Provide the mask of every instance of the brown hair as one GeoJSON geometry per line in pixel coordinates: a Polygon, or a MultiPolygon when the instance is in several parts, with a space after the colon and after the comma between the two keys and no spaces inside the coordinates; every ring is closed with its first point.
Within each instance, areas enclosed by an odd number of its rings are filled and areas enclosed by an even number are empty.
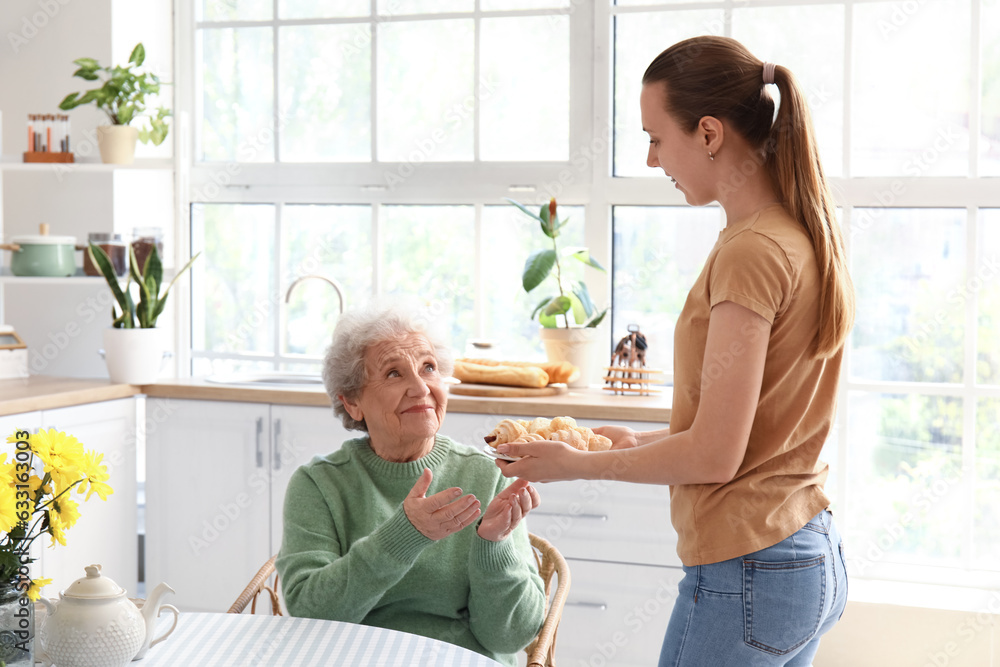
{"type": "Polygon", "coordinates": [[[711,116],[726,121],[754,147],[759,149],[778,197],[790,215],[801,222],[812,240],[821,279],[820,319],[814,354],[817,358],[830,357],[843,346],[854,320],[855,304],[853,285],[848,271],[845,246],[830,192],[821,167],[810,114],[800,87],[790,71],[780,65],[774,68],[774,80],[780,94],[780,104],[775,117],[775,104],[763,82],[763,63],[735,39],[712,36],[701,36],[682,41],[665,50],[652,61],[642,78],[643,85],[664,82],[667,93],[664,108],[689,133],[694,133],[701,118],[711,116]]]}

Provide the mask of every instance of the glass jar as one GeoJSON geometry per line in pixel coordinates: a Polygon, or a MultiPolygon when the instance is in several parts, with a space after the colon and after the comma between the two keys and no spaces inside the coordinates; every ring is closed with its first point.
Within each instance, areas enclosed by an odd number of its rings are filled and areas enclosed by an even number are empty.
{"type": "Polygon", "coordinates": [[[13,582],[0,583],[0,661],[4,661],[8,667],[34,667],[34,604],[16,588],[13,582]]]}
{"type": "MultiPolygon", "coordinates": [[[[116,233],[88,233],[88,244],[98,245],[108,256],[117,277],[122,277],[128,272],[128,253],[127,246],[121,235],[116,233]]],[[[91,262],[90,253],[84,251],[84,274],[90,276],[102,276],[100,270],[91,262]]]]}
{"type": "Polygon", "coordinates": [[[145,266],[146,260],[153,248],[155,247],[162,264],[163,260],[163,232],[162,228],[156,227],[136,227],[133,231],[132,247],[136,257],[137,267],[141,273],[145,266]]]}

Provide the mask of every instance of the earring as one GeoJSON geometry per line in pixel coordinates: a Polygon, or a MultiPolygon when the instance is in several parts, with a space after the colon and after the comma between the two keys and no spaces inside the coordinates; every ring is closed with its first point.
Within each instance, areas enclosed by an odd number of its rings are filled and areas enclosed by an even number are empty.
{"type": "Polygon", "coordinates": [[[708,155],[709,159],[713,161],[714,161],[714,156],[712,152],[709,152],[708,155]]]}

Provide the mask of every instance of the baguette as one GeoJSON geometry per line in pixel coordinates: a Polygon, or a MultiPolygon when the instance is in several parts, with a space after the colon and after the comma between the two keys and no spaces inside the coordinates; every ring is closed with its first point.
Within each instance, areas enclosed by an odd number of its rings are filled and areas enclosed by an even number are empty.
{"type": "Polygon", "coordinates": [[[543,388],[549,384],[549,377],[545,371],[540,368],[532,366],[528,367],[500,365],[495,366],[472,363],[462,360],[455,360],[453,376],[462,382],[536,388],[543,388]]]}
{"type": "Polygon", "coordinates": [[[545,371],[549,377],[549,383],[565,383],[573,381],[579,377],[579,368],[568,362],[537,362],[515,361],[499,361],[488,359],[465,358],[457,360],[485,366],[497,366],[538,367],[545,371]]]}

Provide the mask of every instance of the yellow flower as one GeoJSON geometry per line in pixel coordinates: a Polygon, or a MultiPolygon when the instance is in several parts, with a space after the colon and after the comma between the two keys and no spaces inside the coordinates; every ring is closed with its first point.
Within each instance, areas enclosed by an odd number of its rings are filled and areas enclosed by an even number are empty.
{"type": "Polygon", "coordinates": [[[41,594],[41,588],[53,582],[52,578],[40,578],[32,580],[30,585],[26,594],[29,599],[33,601],[37,601],[41,594]]]}
{"type": "Polygon", "coordinates": [[[54,547],[57,542],[65,547],[67,543],[62,523],[57,512],[52,511],[48,511],[48,526],[47,530],[51,537],[50,547],[54,547]]]}
{"type": "Polygon", "coordinates": [[[92,494],[96,492],[101,499],[106,501],[108,495],[113,493],[112,487],[104,482],[110,477],[106,466],[102,464],[103,454],[91,450],[84,453],[81,466],[81,472],[85,477],[78,490],[78,494],[83,494],[86,488],[87,494],[85,500],[89,500],[92,494]]]}
{"type": "MultiPolygon", "coordinates": [[[[53,506],[54,514],[58,515],[60,524],[64,529],[68,529],[72,527],[80,517],[79,508],[78,504],[67,495],[60,498],[54,502],[53,506]]],[[[53,515],[50,513],[50,520],[53,515]]]]}
{"type": "Polygon", "coordinates": [[[16,494],[15,489],[6,484],[0,484],[0,532],[7,533],[19,523],[16,514],[16,494]]]}
{"type": "Polygon", "coordinates": [[[51,475],[57,494],[79,480],[81,475],[80,468],[83,458],[84,452],[82,444],[73,436],[51,429],[39,431],[29,437],[32,449],[44,463],[44,470],[51,475]]]}

